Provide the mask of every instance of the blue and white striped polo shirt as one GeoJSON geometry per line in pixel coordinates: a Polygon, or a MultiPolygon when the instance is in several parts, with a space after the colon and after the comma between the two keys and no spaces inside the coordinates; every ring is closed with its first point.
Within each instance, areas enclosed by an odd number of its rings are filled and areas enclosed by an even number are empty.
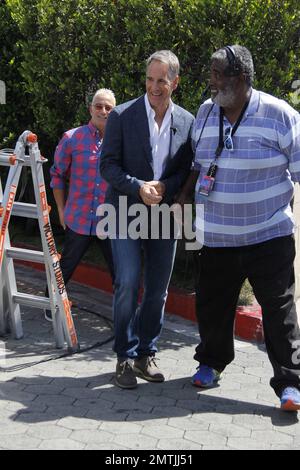
{"type": "MultiPolygon", "coordinates": [[[[196,147],[194,168],[200,170],[195,192],[196,205],[204,204],[204,211],[197,211],[196,225],[204,228],[204,245],[214,247],[232,247],[250,245],[293,233],[294,225],[290,202],[293,196],[294,182],[300,181],[300,115],[284,101],[262,92],[253,89],[250,101],[242,120],[233,138],[234,150],[230,152],[224,148],[218,160],[218,169],[213,189],[208,196],[199,195],[199,186],[202,176],[206,174],[215,154],[219,138],[219,106],[214,105],[208,118],[199,142],[198,142],[205,119],[212,105],[212,100],[206,101],[200,108],[193,128],[193,142],[196,147]]],[[[231,125],[224,116],[224,130],[231,125]]]]}

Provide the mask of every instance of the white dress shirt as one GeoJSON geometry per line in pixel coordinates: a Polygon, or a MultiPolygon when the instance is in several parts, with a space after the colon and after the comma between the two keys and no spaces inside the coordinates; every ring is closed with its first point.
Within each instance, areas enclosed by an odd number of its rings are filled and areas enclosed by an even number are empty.
{"type": "Polygon", "coordinates": [[[149,126],[150,138],[150,143],[152,150],[153,164],[154,176],[154,180],[159,180],[164,170],[168,156],[169,156],[170,142],[171,134],[170,130],[172,119],[172,113],[174,109],[173,101],[170,101],[170,104],[165,114],[162,124],[160,128],[155,120],[155,112],[151,106],[148,97],[145,93],[145,103],[149,126]]]}

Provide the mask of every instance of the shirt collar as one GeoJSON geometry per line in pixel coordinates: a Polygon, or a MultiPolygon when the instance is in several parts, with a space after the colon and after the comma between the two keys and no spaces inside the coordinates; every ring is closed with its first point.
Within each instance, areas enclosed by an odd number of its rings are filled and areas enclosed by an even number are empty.
{"type": "MultiPolygon", "coordinates": [[[[148,119],[152,117],[154,120],[155,114],[155,112],[151,106],[146,92],[145,97],[145,103],[146,111],[148,119]]],[[[171,99],[170,102],[164,118],[165,121],[165,118],[171,116],[174,110],[174,104],[171,99]]]]}
{"type": "Polygon", "coordinates": [[[93,136],[97,136],[96,135],[98,131],[98,130],[93,124],[91,120],[90,120],[88,124],[88,127],[93,136]]]}
{"type": "Polygon", "coordinates": [[[254,89],[252,89],[252,92],[250,100],[248,107],[246,111],[246,115],[251,115],[255,114],[258,110],[259,107],[260,95],[258,91],[254,89]]]}

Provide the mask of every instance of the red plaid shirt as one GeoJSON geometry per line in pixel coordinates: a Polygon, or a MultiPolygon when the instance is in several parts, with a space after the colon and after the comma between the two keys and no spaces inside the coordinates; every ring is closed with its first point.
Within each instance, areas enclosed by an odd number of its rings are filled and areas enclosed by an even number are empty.
{"type": "Polygon", "coordinates": [[[90,121],[89,124],[67,131],[63,136],[56,149],[54,159],[54,163],[50,170],[51,178],[51,188],[56,189],[65,189],[67,180],[69,180],[69,188],[68,197],[66,203],[64,216],[66,225],[72,230],[77,233],[85,235],[96,235],[96,226],[99,220],[96,214],[98,206],[104,202],[107,183],[101,178],[99,170],[102,141],[96,128],[90,121]]]}

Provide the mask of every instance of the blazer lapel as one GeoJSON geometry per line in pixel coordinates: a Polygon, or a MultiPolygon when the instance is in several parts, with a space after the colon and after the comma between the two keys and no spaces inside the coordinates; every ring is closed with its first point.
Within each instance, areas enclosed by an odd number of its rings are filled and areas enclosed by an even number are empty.
{"type": "Polygon", "coordinates": [[[150,144],[150,137],[148,119],[146,111],[144,100],[144,96],[140,98],[138,104],[137,102],[137,107],[135,117],[135,124],[137,129],[141,144],[144,150],[144,154],[153,171],[153,165],[152,150],[150,144]]]}
{"type": "Polygon", "coordinates": [[[171,144],[170,153],[163,172],[161,179],[167,176],[170,170],[171,170],[174,163],[177,155],[180,148],[186,141],[186,121],[183,114],[178,106],[174,105],[174,108],[172,116],[173,118],[171,133],[171,144]]]}
{"type": "Polygon", "coordinates": [[[171,146],[169,158],[170,162],[174,156],[182,143],[182,136],[183,118],[176,107],[175,105],[173,113],[173,120],[171,134],[171,146]]]}

